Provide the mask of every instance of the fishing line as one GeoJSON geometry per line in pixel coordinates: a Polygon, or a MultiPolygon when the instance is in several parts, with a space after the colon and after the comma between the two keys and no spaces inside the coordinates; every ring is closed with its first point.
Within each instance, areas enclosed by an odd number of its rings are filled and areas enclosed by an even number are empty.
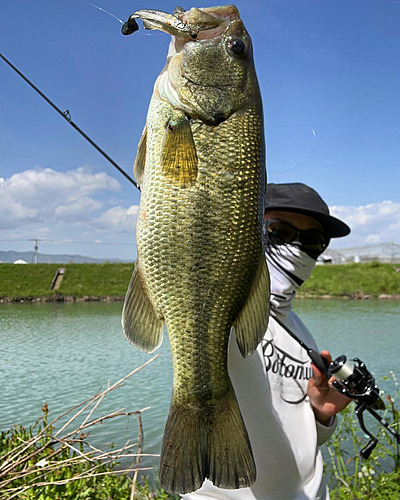
{"type": "MultiPolygon", "coordinates": [[[[83,0],[84,2],[97,9],[111,16],[117,20],[122,24],[124,24],[124,21],[123,21],[113,14],[106,10],[92,3],[87,0],[83,0]]],[[[141,30],[138,34],[138,35],[145,36],[154,36],[153,34],[145,33],[142,31],[141,30]]],[[[135,39],[137,36],[136,34],[135,39]]]]}
{"type": "Polygon", "coordinates": [[[117,20],[122,24],[124,24],[124,22],[116,16],[115,15],[100,7],[92,3],[87,0],[82,0],[85,2],[95,8],[109,15],[117,20]]]}
{"type": "MultiPolygon", "coordinates": [[[[299,163],[292,167],[282,171],[270,171],[270,173],[285,173],[289,171],[293,170],[298,167],[307,163],[314,151],[314,147],[313,147],[304,162],[299,163]]],[[[314,129],[308,125],[306,124],[297,124],[294,126],[299,126],[306,127],[310,129],[313,135],[313,140],[316,141],[316,134],[314,129]]],[[[293,125],[283,125],[285,126],[280,126],[283,127],[290,127],[293,125]]]]}
{"type": "Polygon", "coordinates": [[[80,134],[105,158],[140,191],[140,189],[138,185],[132,177],[128,174],[99,146],[81,129],[72,121],[70,112],[67,110],[63,111],[59,108],[37,87],[19,70],[2,54],[0,52],[0,58],[4,60],[23,80],[27,83],[49,104],[80,134]]]}

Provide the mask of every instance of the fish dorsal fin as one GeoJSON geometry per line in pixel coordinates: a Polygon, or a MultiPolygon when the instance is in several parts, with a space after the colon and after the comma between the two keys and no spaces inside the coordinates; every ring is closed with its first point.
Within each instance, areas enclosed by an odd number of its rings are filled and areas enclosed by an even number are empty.
{"type": "Polygon", "coordinates": [[[233,324],[236,341],[242,356],[245,357],[254,352],[261,341],[267,329],[269,317],[269,301],[270,289],[269,274],[264,255],[261,251],[254,281],[246,302],[233,324]]]}
{"type": "Polygon", "coordinates": [[[182,187],[188,187],[194,184],[196,180],[198,169],[197,167],[198,163],[195,145],[189,120],[185,114],[181,112],[176,112],[168,122],[165,130],[162,148],[162,172],[169,178],[176,182],[182,187]]]}
{"type": "Polygon", "coordinates": [[[150,353],[157,349],[162,343],[162,334],[164,321],[157,312],[148,294],[141,271],[139,261],[137,260],[131,280],[125,298],[122,315],[122,322],[123,332],[127,340],[136,347],[146,352],[150,353]]]}
{"type": "Polygon", "coordinates": [[[143,182],[146,158],[147,144],[147,124],[142,133],[137,149],[137,153],[134,164],[133,171],[135,179],[140,186],[143,182]]]}

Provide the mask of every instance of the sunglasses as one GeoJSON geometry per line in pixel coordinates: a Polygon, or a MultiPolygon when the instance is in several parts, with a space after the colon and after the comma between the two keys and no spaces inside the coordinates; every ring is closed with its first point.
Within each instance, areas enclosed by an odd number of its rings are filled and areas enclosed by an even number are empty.
{"type": "Polygon", "coordinates": [[[316,260],[319,255],[326,249],[328,243],[322,231],[317,229],[301,230],[295,227],[288,222],[276,219],[264,221],[264,235],[268,238],[269,242],[275,245],[282,245],[292,243],[298,239],[305,253],[316,260]]]}

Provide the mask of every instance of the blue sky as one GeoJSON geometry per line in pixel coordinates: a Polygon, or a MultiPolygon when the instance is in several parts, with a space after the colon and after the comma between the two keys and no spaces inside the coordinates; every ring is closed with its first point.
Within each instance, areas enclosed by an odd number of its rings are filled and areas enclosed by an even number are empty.
{"type": "MultiPolygon", "coordinates": [[[[400,0],[248,0],[235,3],[253,40],[255,60],[264,106],[269,182],[304,182],[319,191],[335,215],[346,221],[352,228],[352,235],[332,242],[335,248],[380,242],[400,240],[400,0]]],[[[108,258],[135,259],[135,225],[140,193],[4,63],[0,61],[1,102],[0,115],[0,250],[33,250],[31,238],[42,238],[39,251],[45,253],[73,253],[108,258]]],[[[8,58],[62,109],[69,109],[73,120],[131,175],[138,142],[144,125],[154,82],[164,64],[170,36],[162,33],[140,31],[126,38],[120,34],[120,22],[80,0],[14,0],[3,3],[0,28],[1,52],[8,58]]],[[[141,8],[153,8],[172,12],[177,1],[134,2],[125,0],[93,0],[95,4],[125,21],[132,12],[141,8]]],[[[183,8],[215,5],[215,1],[198,4],[184,3],[183,8]]]]}

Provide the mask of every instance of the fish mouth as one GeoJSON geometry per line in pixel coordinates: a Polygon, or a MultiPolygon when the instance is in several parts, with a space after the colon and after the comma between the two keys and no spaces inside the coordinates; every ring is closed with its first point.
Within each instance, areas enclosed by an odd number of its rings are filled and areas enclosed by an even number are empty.
{"type": "Polygon", "coordinates": [[[237,88],[237,86],[233,85],[227,85],[208,83],[200,82],[192,80],[191,78],[186,75],[181,74],[183,75],[181,76],[191,84],[195,85],[202,88],[210,88],[224,90],[237,88]]]}
{"type": "Polygon", "coordinates": [[[190,84],[200,87],[224,90],[244,88],[247,77],[246,64],[248,53],[251,57],[251,41],[241,19],[235,20],[225,20],[218,26],[199,32],[198,40],[192,41],[185,39],[173,39],[170,46],[169,56],[179,58],[179,75],[190,84]],[[240,54],[234,53],[231,48],[233,42],[240,43],[242,48],[240,54]],[[220,69],[226,67],[226,71],[220,69]]]}
{"type": "Polygon", "coordinates": [[[193,8],[187,11],[177,7],[172,15],[160,11],[138,10],[130,17],[142,20],[146,29],[156,29],[172,34],[167,58],[167,62],[156,83],[155,89],[161,98],[177,109],[183,110],[187,115],[213,125],[225,120],[245,104],[247,97],[247,51],[238,55],[231,50],[231,42],[240,39],[246,50],[251,51],[251,41],[241,20],[237,8],[231,4],[226,6],[207,8],[193,8]],[[212,68],[219,68],[215,72],[212,68]]]}
{"type": "Polygon", "coordinates": [[[134,12],[123,25],[121,30],[123,35],[130,35],[139,29],[136,19],[141,19],[143,22],[144,29],[162,31],[176,37],[194,40],[195,39],[201,40],[210,39],[223,34],[228,24],[235,20],[241,19],[237,8],[233,5],[224,5],[226,6],[203,8],[191,8],[188,12],[180,7],[176,7],[172,15],[165,12],[151,9],[142,9],[134,12]]]}
{"type": "Polygon", "coordinates": [[[226,6],[203,8],[191,8],[190,10],[176,13],[180,20],[197,33],[196,41],[199,41],[215,39],[220,37],[222,38],[230,24],[235,21],[240,20],[240,16],[237,8],[233,5],[224,5],[226,6]]]}
{"type": "Polygon", "coordinates": [[[181,20],[195,29],[200,32],[218,28],[222,25],[231,23],[232,21],[239,20],[240,16],[237,8],[233,5],[225,5],[225,6],[202,8],[192,8],[188,11],[180,12],[176,14],[181,20]]]}

